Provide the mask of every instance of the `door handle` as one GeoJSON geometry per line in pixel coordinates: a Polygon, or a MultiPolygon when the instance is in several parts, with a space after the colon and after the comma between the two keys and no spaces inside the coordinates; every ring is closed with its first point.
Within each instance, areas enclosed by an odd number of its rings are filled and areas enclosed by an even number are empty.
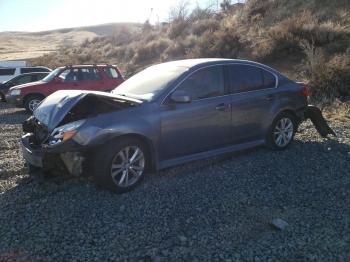
{"type": "Polygon", "coordinates": [[[265,100],[269,100],[269,101],[274,99],[275,97],[275,95],[271,94],[269,96],[268,94],[265,98],[265,100]]]}
{"type": "Polygon", "coordinates": [[[226,111],[229,107],[230,109],[230,105],[228,104],[222,103],[218,105],[215,107],[216,110],[221,111],[226,111]]]}

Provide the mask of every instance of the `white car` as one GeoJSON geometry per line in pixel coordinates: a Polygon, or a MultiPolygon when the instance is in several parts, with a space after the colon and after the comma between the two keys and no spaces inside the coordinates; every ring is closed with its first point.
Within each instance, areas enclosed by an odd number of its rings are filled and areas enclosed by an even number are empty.
{"type": "Polygon", "coordinates": [[[52,70],[46,67],[40,66],[35,66],[33,67],[0,67],[0,83],[4,82],[18,75],[26,73],[39,72],[51,72],[52,70]]]}

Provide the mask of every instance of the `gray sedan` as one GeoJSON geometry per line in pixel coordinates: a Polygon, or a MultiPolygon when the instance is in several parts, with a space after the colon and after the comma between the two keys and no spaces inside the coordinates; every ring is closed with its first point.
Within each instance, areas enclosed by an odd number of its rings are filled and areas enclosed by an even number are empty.
{"type": "Polygon", "coordinates": [[[119,193],[128,191],[137,186],[149,170],[157,170],[191,161],[261,145],[265,145],[276,150],[283,150],[289,146],[300,122],[308,118],[312,120],[321,135],[334,134],[323,118],[321,112],[315,107],[308,106],[307,100],[308,90],[306,86],[292,81],[277,71],[265,65],[250,61],[225,59],[192,59],[165,63],[149,67],[129,79],[119,86],[110,94],[100,92],[78,91],[58,91],[45,99],[30,118],[23,125],[24,135],[22,139],[23,155],[30,165],[43,168],[45,173],[63,169],[74,175],[80,175],[86,169],[92,169],[96,183],[119,193]]]}

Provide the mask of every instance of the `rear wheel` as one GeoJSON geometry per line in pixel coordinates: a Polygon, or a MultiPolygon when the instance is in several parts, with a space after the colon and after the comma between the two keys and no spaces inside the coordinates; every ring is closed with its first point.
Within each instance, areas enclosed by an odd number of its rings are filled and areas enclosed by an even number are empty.
{"type": "Polygon", "coordinates": [[[288,147],[293,140],[297,126],[295,118],[289,113],[285,112],[283,112],[276,117],[271,126],[269,129],[267,136],[267,145],[271,148],[277,150],[282,150],[288,147]]]}
{"type": "Polygon", "coordinates": [[[32,95],[28,97],[27,97],[24,102],[24,106],[27,112],[29,113],[33,113],[33,111],[37,108],[40,103],[40,102],[45,98],[39,95],[32,95]]]}
{"type": "Polygon", "coordinates": [[[149,163],[148,151],[144,143],[136,139],[127,138],[115,141],[104,146],[99,149],[95,157],[94,166],[94,177],[96,184],[109,189],[118,193],[123,193],[132,190],[141,183],[145,175],[145,171],[148,169],[149,163]]]}

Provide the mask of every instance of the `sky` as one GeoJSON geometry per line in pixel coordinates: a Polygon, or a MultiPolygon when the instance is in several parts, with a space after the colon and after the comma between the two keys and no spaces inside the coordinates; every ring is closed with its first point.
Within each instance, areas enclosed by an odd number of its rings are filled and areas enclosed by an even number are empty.
{"type": "MultiPolygon", "coordinates": [[[[5,31],[41,31],[54,29],[76,27],[116,22],[143,22],[149,18],[151,13],[153,7],[151,21],[157,21],[159,16],[160,21],[166,21],[169,15],[170,8],[177,5],[180,0],[84,0],[0,0],[0,32],[5,31]]],[[[197,4],[203,8],[209,5],[216,6],[221,0],[189,0],[192,7],[197,4]]]]}

